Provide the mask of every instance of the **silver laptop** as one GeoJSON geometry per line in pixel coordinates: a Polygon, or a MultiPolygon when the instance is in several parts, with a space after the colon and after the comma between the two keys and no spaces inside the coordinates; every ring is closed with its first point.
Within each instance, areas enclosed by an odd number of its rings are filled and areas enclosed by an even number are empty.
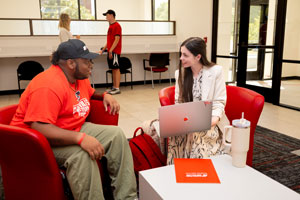
{"type": "Polygon", "coordinates": [[[160,137],[167,137],[180,135],[208,130],[211,128],[212,106],[212,101],[200,101],[198,102],[191,102],[173,105],[160,107],[159,110],[159,131],[160,137]]]}

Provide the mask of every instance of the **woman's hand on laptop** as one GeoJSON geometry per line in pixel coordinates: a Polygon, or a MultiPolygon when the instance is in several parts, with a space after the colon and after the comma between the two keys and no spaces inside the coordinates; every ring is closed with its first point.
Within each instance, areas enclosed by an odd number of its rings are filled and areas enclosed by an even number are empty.
{"type": "Polygon", "coordinates": [[[217,125],[217,124],[220,120],[221,119],[217,116],[212,116],[211,128],[212,127],[213,127],[217,125]]]}

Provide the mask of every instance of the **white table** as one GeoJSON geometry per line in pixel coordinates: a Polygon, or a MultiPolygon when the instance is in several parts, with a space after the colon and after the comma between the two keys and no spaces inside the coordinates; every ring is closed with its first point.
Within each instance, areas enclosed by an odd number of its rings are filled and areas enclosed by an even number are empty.
{"type": "Polygon", "coordinates": [[[140,200],[155,200],[159,199],[170,200],[189,200],[194,199],[215,200],[245,200],[249,199],[254,200],[300,200],[300,194],[277,182],[254,169],[248,166],[244,168],[237,168],[232,166],[231,161],[231,157],[227,155],[224,155],[218,156],[212,158],[213,163],[220,180],[221,184],[186,183],[176,183],[175,172],[174,165],[157,168],[149,170],[141,171],[139,177],[139,182],[140,200]]]}

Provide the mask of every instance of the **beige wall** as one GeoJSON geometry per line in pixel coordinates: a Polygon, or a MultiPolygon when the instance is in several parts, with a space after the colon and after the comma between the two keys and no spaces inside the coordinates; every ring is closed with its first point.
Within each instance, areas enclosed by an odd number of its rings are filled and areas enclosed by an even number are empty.
{"type": "Polygon", "coordinates": [[[40,11],[39,4],[39,0],[8,0],[10,1],[5,0],[1,0],[0,7],[0,18],[40,18],[40,11]]]}
{"type": "MultiPolygon", "coordinates": [[[[170,4],[170,19],[176,22],[176,36],[173,36],[176,40],[177,45],[186,39],[191,36],[208,37],[208,53],[210,58],[211,47],[212,23],[212,10],[213,2],[205,0],[172,0],[170,4]]],[[[111,8],[115,10],[117,14],[117,19],[124,20],[133,20],[137,18],[139,19],[150,20],[151,16],[151,0],[97,0],[96,2],[98,19],[105,19],[102,13],[111,8]]],[[[0,15],[3,18],[39,18],[39,0],[29,0],[25,1],[19,0],[13,0],[1,2],[0,15]],[[15,5],[19,5],[17,7],[22,7],[22,9],[18,10],[15,5]]],[[[166,37],[153,36],[155,40],[159,37],[162,43],[166,42],[166,37]]],[[[33,45],[36,37],[31,37],[29,42],[33,45]]],[[[136,42],[141,43],[143,37],[139,37],[136,42]]],[[[49,46],[52,46],[54,40],[50,40],[49,46]]],[[[45,41],[49,41],[49,39],[45,37],[45,41]]],[[[36,39],[38,44],[40,39],[36,39]]],[[[0,37],[1,41],[4,37],[0,37]]],[[[171,42],[175,42],[173,38],[171,42]]],[[[14,46],[18,44],[10,44],[14,46]]],[[[103,37],[99,36],[100,40],[103,37]]],[[[148,40],[151,45],[151,40],[148,40]]],[[[27,41],[29,38],[25,38],[27,41]]],[[[56,42],[54,46],[57,46],[56,42]]]]}
{"type": "MultiPolygon", "coordinates": [[[[123,36],[123,56],[128,56],[131,60],[133,64],[133,77],[134,81],[140,81],[144,79],[142,60],[148,57],[150,51],[168,51],[173,52],[171,55],[171,76],[174,77],[174,72],[178,65],[178,53],[180,43],[189,37],[196,36],[203,37],[208,36],[208,56],[210,59],[211,49],[212,19],[212,1],[202,0],[171,0],[170,19],[176,21],[176,36],[123,36]]],[[[56,36],[50,37],[0,37],[0,90],[12,90],[17,89],[17,80],[16,71],[17,67],[22,61],[29,60],[36,60],[42,63],[45,68],[50,67],[49,56],[44,55],[50,55],[52,51],[56,49],[59,42],[56,36]],[[1,56],[2,55],[13,54],[17,52],[14,56],[1,56]]],[[[97,15],[100,19],[102,13],[110,8],[115,9],[117,15],[117,19],[131,19],[136,16],[146,16],[147,19],[152,10],[144,12],[149,5],[149,0],[141,1],[143,0],[97,0],[97,15]]],[[[1,2],[1,12],[0,13],[2,18],[39,18],[39,0],[22,1],[13,0],[1,2]],[[15,13],[15,4],[19,9],[15,13]]],[[[95,83],[105,83],[105,73],[107,66],[105,56],[101,56],[95,60],[94,70],[93,75],[95,83]]],[[[106,36],[82,36],[81,38],[87,45],[91,51],[96,51],[106,43],[106,36]]],[[[162,78],[168,78],[168,73],[163,73],[162,78]]],[[[149,73],[146,78],[150,79],[149,73]]],[[[156,74],[155,78],[160,77],[156,74]]]]}
{"type": "Polygon", "coordinates": [[[151,20],[151,0],[125,0],[127,1],[121,0],[98,0],[96,1],[97,11],[97,18],[101,20],[101,19],[105,20],[105,16],[103,16],[103,13],[110,9],[114,10],[116,13],[116,18],[120,20],[151,20]]]}
{"type": "Polygon", "coordinates": [[[170,9],[170,19],[176,21],[176,33],[178,44],[182,43],[186,39],[193,36],[204,37],[208,37],[208,47],[207,51],[209,59],[210,58],[211,52],[211,40],[212,30],[212,15],[213,1],[203,0],[171,0],[170,9]]]}

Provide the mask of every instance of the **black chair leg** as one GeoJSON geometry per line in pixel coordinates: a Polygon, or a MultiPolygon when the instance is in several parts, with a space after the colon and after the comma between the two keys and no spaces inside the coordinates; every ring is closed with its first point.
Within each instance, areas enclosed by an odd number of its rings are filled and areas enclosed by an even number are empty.
{"type": "Polygon", "coordinates": [[[112,85],[111,88],[113,88],[113,72],[112,70],[111,77],[111,81],[112,85]]]}
{"type": "Polygon", "coordinates": [[[20,82],[19,78],[18,81],[18,86],[19,92],[18,90],[19,96],[20,98],[21,95],[20,82]]]}
{"type": "Polygon", "coordinates": [[[131,89],[133,89],[133,85],[132,76],[132,68],[131,70],[131,89]]]}
{"type": "Polygon", "coordinates": [[[161,71],[160,73],[159,80],[159,84],[161,84],[161,71]]]}
{"type": "Polygon", "coordinates": [[[106,88],[108,88],[108,71],[106,71],[106,88]]]}

